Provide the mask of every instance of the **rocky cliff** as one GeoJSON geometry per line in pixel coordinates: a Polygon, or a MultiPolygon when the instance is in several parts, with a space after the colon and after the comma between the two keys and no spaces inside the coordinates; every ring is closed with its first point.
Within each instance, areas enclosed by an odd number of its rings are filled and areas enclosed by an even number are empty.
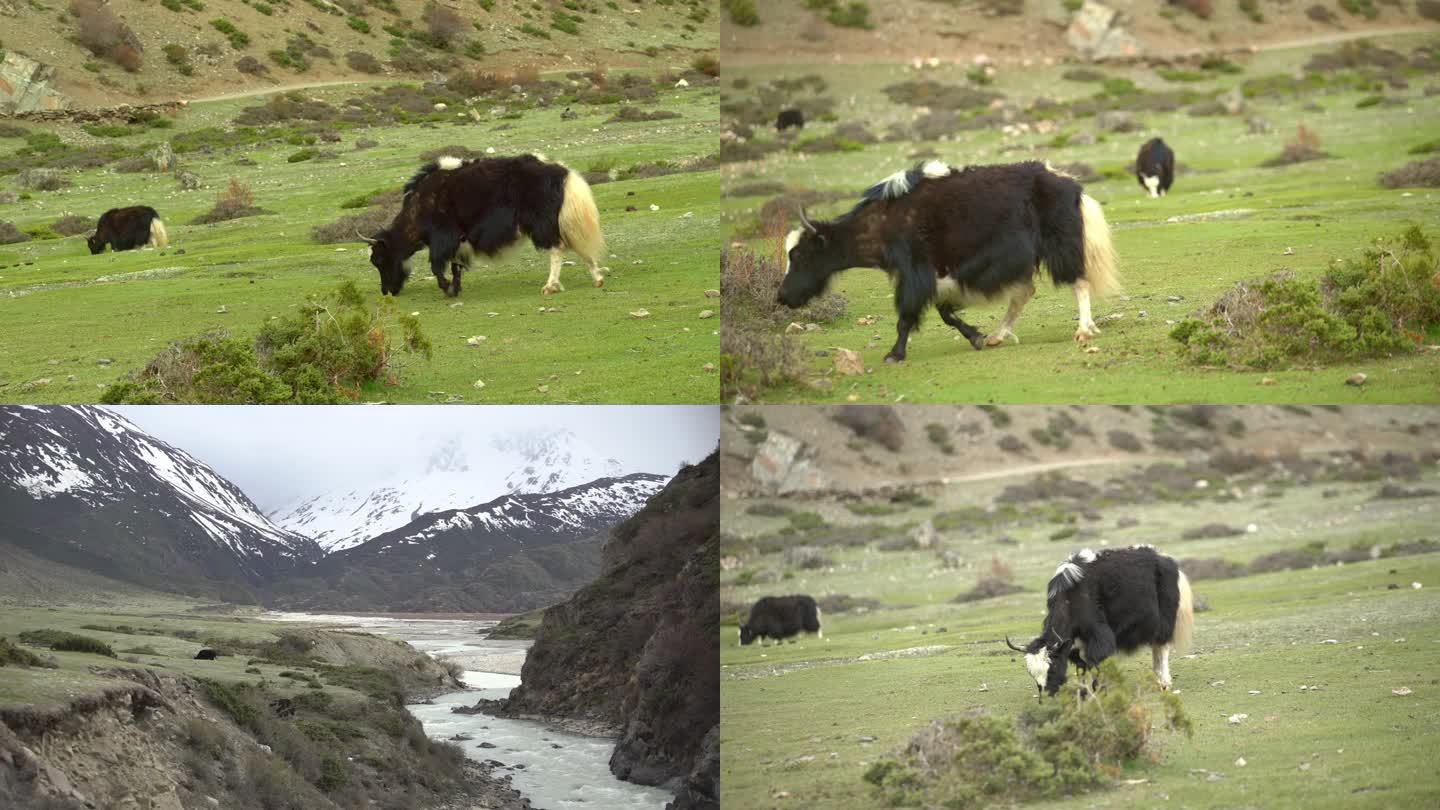
{"type": "Polygon", "coordinates": [[[613,730],[620,736],[609,765],[619,778],[677,790],[674,808],[718,808],[718,652],[713,643],[718,614],[719,454],[714,454],[699,464],[683,469],[637,514],[614,529],[603,547],[601,576],[570,599],[547,610],[522,672],[522,684],[495,711],[511,716],[533,716],[580,721],[613,730]]]}

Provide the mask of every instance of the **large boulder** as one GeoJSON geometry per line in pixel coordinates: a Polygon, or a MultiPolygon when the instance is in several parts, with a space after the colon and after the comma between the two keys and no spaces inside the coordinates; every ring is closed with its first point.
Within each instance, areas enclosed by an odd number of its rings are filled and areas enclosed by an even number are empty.
{"type": "Polygon", "coordinates": [[[1142,43],[1123,26],[1123,17],[1117,10],[1093,0],[1087,0],[1072,19],[1066,34],[1068,44],[1083,56],[1096,60],[1143,55],[1145,49],[1142,43]]]}
{"type": "Polygon", "coordinates": [[[13,51],[6,51],[0,65],[0,112],[7,113],[67,109],[70,105],[70,99],[49,86],[57,71],[53,66],[45,65],[13,51]]]}
{"type": "Polygon", "coordinates": [[[751,464],[751,471],[755,481],[773,492],[782,493],[811,489],[823,489],[827,479],[824,473],[812,461],[808,446],[802,441],[771,429],[764,441],[756,451],[751,464]]]}

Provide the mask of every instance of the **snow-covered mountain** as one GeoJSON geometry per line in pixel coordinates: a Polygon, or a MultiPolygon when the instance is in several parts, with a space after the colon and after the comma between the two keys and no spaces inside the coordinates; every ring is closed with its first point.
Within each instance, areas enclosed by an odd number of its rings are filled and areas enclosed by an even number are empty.
{"type": "Polygon", "coordinates": [[[550,493],[505,495],[478,506],[429,514],[353,548],[329,555],[301,578],[278,583],[271,593],[282,605],[302,609],[501,611],[525,610],[561,599],[598,573],[600,543],[609,528],[639,512],[667,483],[663,476],[639,473],[614,478],[603,478],[550,493]]]}
{"type": "Polygon", "coordinates": [[[213,583],[254,584],[317,560],[323,552],[312,540],[273,524],[239,488],[188,453],[150,435],[116,413],[95,407],[0,407],[0,538],[24,547],[30,553],[120,579],[158,587],[213,583]]]}
{"type": "Polygon", "coordinates": [[[425,515],[474,506],[507,494],[544,494],[626,472],[616,459],[605,458],[568,429],[517,432],[495,440],[479,455],[469,453],[454,439],[439,446],[430,456],[422,470],[398,480],[380,483],[376,487],[310,494],[270,512],[269,518],[284,529],[311,537],[328,553],[343,551],[404,526],[425,515]]]}

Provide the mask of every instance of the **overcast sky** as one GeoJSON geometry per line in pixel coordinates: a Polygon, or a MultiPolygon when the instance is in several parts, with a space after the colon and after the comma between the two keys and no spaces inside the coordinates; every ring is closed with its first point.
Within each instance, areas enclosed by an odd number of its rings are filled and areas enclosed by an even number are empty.
{"type": "Polygon", "coordinates": [[[111,408],[149,433],[201,459],[240,487],[265,511],[292,502],[299,494],[312,495],[337,489],[367,488],[422,473],[434,450],[451,441],[460,441],[472,468],[482,463],[492,439],[517,430],[568,428],[603,457],[619,460],[624,471],[673,475],[683,463],[699,462],[718,445],[719,415],[716,406],[541,406],[250,406],[135,406],[111,408]]]}

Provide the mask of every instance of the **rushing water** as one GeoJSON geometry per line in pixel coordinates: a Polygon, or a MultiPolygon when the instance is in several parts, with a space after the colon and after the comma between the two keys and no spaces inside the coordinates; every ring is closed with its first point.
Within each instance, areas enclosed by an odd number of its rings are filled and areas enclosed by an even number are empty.
{"type": "Polygon", "coordinates": [[[473,705],[479,698],[501,699],[520,683],[519,671],[530,642],[487,640],[480,634],[494,622],[284,613],[266,615],[272,620],[313,622],[353,628],[397,638],[434,657],[455,660],[465,667],[463,679],[469,689],[436,697],[432,704],[416,704],[407,707],[422,723],[429,737],[446,741],[457,735],[468,735],[472,739],[457,742],[472,760],[501,762],[512,776],[512,785],[541,810],[610,810],[661,810],[672,795],[664,791],[614,779],[607,767],[614,740],[570,734],[537,722],[494,717],[486,714],[454,714],[452,707],[473,705]]]}

